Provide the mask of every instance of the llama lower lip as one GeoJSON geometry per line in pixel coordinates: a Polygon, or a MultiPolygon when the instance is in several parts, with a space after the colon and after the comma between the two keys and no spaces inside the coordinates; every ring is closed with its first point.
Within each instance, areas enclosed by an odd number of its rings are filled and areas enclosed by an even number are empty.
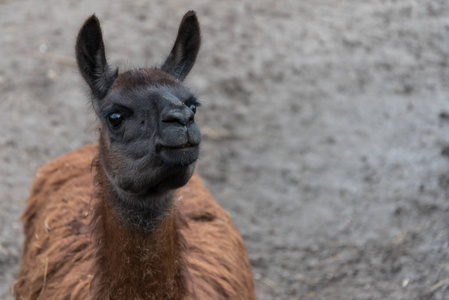
{"type": "Polygon", "coordinates": [[[198,147],[198,144],[192,144],[189,142],[186,143],[181,145],[174,146],[164,145],[159,145],[159,149],[161,149],[161,150],[165,148],[168,149],[178,149],[193,148],[198,147]]]}
{"type": "Polygon", "coordinates": [[[199,153],[199,145],[194,145],[186,144],[179,147],[172,147],[160,146],[158,153],[161,157],[163,161],[171,165],[178,165],[185,166],[189,165],[193,163],[198,159],[199,153]]]}

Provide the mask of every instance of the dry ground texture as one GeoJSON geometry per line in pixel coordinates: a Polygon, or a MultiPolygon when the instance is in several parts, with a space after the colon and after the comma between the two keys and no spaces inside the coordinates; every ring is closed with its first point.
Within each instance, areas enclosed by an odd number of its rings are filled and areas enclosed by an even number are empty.
{"type": "Polygon", "coordinates": [[[195,8],[201,21],[204,42],[197,64],[188,79],[188,84],[199,93],[203,104],[197,116],[205,136],[199,172],[216,198],[230,213],[245,239],[255,276],[258,299],[449,299],[449,0],[358,1],[354,0],[252,1],[92,1],[82,0],[60,1],[0,1],[0,299],[9,299],[9,290],[18,268],[22,239],[19,218],[35,170],[48,160],[96,139],[96,125],[88,104],[86,88],[75,68],[73,50],[76,33],[85,18],[95,12],[102,22],[110,63],[123,69],[160,63],[170,48],[184,11],[195,8]]]}

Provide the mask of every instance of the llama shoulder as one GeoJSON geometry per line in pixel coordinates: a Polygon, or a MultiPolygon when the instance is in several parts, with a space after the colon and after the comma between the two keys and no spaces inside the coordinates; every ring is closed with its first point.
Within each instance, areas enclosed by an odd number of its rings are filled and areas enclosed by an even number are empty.
{"type": "Polygon", "coordinates": [[[202,182],[198,175],[194,174],[188,184],[177,191],[180,202],[181,210],[186,218],[188,226],[184,228],[182,232],[188,244],[187,261],[197,295],[199,299],[255,299],[254,286],[249,264],[247,259],[243,259],[242,254],[246,252],[242,237],[228,214],[214,199],[202,182]]]}
{"type": "Polygon", "coordinates": [[[89,205],[93,184],[93,178],[89,167],[97,147],[90,145],[67,154],[49,162],[39,170],[34,181],[30,196],[27,200],[27,207],[22,217],[25,226],[24,231],[26,241],[24,245],[22,266],[27,266],[27,273],[21,272],[15,284],[15,294],[27,295],[29,299],[36,299],[40,294],[40,298],[64,298],[57,293],[70,291],[71,296],[77,294],[81,299],[87,293],[87,289],[91,279],[87,271],[92,263],[93,253],[88,226],[90,219],[89,205]]]}

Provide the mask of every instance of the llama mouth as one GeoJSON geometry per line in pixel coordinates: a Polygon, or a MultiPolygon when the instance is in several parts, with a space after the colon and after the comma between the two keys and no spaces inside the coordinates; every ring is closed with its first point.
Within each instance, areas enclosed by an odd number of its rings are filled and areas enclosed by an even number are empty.
{"type": "Polygon", "coordinates": [[[193,145],[188,142],[187,143],[183,145],[180,147],[178,147],[182,149],[183,148],[193,147],[195,145],[193,145]]]}
{"type": "Polygon", "coordinates": [[[162,145],[160,144],[156,146],[156,150],[158,153],[165,149],[175,149],[173,150],[179,149],[183,149],[196,147],[199,145],[197,144],[193,144],[189,142],[186,143],[181,145],[172,146],[170,145],[162,145]]]}
{"type": "Polygon", "coordinates": [[[189,142],[181,145],[174,146],[158,145],[156,148],[156,153],[161,157],[163,161],[169,165],[176,166],[187,166],[192,164],[198,159],[199,155],[199,144],[193,144],[189,142]]]}

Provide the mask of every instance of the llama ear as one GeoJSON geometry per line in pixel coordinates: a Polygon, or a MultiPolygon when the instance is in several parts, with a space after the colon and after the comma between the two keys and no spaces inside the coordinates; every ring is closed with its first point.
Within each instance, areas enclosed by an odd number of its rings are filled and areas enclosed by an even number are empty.
{"type": "Polygon", "coordinates": [[[118,69],[112,70],[107,63],[106,58],[100,23],[96,16],[93,15],[85,21],[78,34],[76,45],[76,56],[78,67],[87,84],[90,86],[93,96],[98,99],[103,99],[106,95],[112,85],[118,74],[118,69]]]}
{"type": "Polygon", "coordinates": [[[194,64],[200,47],[201,41],[200,27],[195,11],[188,11],[184,16],[180,24],[177,37],[174,45],[169,55],[161,68],[161,70],[173,76],[181,81],[188,75],[194,64]]]}

